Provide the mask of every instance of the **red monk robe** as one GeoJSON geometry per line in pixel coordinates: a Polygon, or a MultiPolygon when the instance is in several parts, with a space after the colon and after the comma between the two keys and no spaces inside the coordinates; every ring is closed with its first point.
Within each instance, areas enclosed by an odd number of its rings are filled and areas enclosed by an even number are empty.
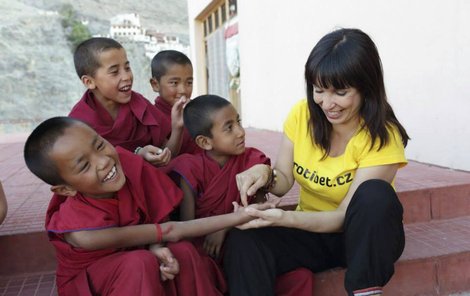
{"type": "MultiPolygon", "coordinates": [[[[195,154],[200,153],[203,151],[195,142],[190,135],[187,129],[183,128],[182,144],[180,150],[179,154],[189,153],[190,154],[195,154]]],[[[171,114],[172,106],[158,96],[155,100],[155,107],[163,114],[160,120],[164,122],[171,127],[171,114]]],[[[170,133],[166,135],[168,139],[170,136],[171,131],[170,129],[170,133]]]]}
{"type": "Polygon", "coordinates": [[[138,147],[143,147],[150,144],[161,148],[167,140],[166,136],[171,133],[171,125],[165,120],[162,112],[154,107],[150,102],[137,92],[132,92],[130,103],[120,105],[117,118],[114,120],[105,108],[94,97],[92,92],[87,90],[79,102],[72,109],[69,116],[83,121],[90,125],[99,134],[110,142],[114,146],[120,146],[132,152],[138,147]]]}
{"type": "Polygon", "coordinates": [[[190,242],[184,241],[167,245],[179,263],[180,271],[175,280],[162,282],[160,278],[158,260],[154,254],[144,248],[89,250],[73,247],[64,240],[64,233],[75,231],[103,229],[111,227],[152,223],[160,223],[166,221],[168,216],[182,199],[182,193],[165,174],[157,170],[138,156],[118,147],[117,149],[126,178],[126,183],[114,199],[94,199],[78,194],[72,197],[54,195],[49,205],[46,217],[46,229],[55,248],[58,263],[57,272],[57,286],[60,295],[177,295],[222,295],[213,282],[220,279],[221,284],[225,285],[222,273],[213,274],[214,267],[206,264],[213,262],[201,256],[190,242]]]}
{"type": "MultiPolygon", "coordinates": [[[[254,148],[246,148],[243,154],[231,157],[222,168],[211,158],[205,153],[194,155],[187,154],[181,155],[174,159],[172,165],[173,171],[184,179],[193,191],[195,196],[195,218],[199,218],[229,213],[233,211],[232,201],[241,202],[238,188],[236,182],[236,174],[242,172],[256,164],[265,164],[270,165],[270,159],[265,156],[262,152],[254,148]]],[[[276,295],[291,296],[301,296],[312,295],[313,287],[313,275],[309,269],[300,268],[278,277],[276,283],[276,295]]],[[[201,252],[204,238],[194,239],[195,244],[201,252]]]]}

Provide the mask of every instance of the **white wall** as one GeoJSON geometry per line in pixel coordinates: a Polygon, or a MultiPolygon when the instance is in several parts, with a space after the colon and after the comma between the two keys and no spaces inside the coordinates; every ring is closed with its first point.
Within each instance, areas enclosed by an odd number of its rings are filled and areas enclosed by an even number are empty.
{"type": "Polygon", "coordinates": [[[325,1],[299,0],[293,1],[251,0],[239,0],[240,54],[241,58],[242,118],[245,126],[277,130],[282,130],[282,123],[290,108],[296,101],[305,96],[303,75],[304,64],[311,49],[322,36],[337,27],[357,27],[369,34],[376,43],[382,59],[389,100],[396,114],[412,138],[406,150],[409,159],[440,165],[457,169],[470,170],[470,76],[468,72],[470,68],[470,0],[430,0],[426,1],[408,0],[383,1],[371,0],[335,0],[325,1]]]}
{"type": "Polygon", "coordinates": [[[188,12],[188,16],[190,40],[190,45],[191,51],[190,56],[193,66],[194,77],[193,86],[193,97],[204,94],[206,91],[205,66],[205,60],[203,44],[203,37],[204,39],[202,22],[196,19],[201,13],[212,1],[210,0],[187,0],[188,12]]]}

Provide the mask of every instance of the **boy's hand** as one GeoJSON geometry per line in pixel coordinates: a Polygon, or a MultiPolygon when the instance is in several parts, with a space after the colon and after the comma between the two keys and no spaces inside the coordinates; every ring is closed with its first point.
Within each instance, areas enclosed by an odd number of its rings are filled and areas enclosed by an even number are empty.
{"type": "Polygon", "coordinates": [[[155,166],[163,166],[167,165],[171,158],[171,151],[167,148],[162,149],[152,145],[148,145],[140,149],[140,150],[138,154],[142,156],[145,160],[155,166]]]}
{"type": "Polygon", "coordinates": [[[282,219],[283,214],[283,210],[275,208],[280,204],[280,198],[276,197],[270,197],[267,201],[263,203],[251,204],[245,207],[235,202],[232,203],[234,207],[234,212],[238,212],[244,215],[248,215],[254,219],[240,225],[236,226],[238,228],[244,230],[244,229],[257,228],[269,226],[275,226],[275,222],[282,219]]]}
{"type": "Polygon", "coordinates": [[[249,204],[248,206],[244,207],[243,205],[239,204],[236,202],[232,202],[233,207],[234,205],[234,211],[232,212],[239,212],[245,214],[250,213],[251,210],[247,211],[249,209],[253,209],[257,210],[262,211],[275,208],[279,205],[281,200],[279,197],[271,196],[270,196],[268,200],[266,202],[262,203],[257,203],[249,204]]]}
{"type": "Polygon", "coordinates": [[[172,107],[171,113],[171,117],[172,129],[176,128],[177,129],[182,129],[184,125],[183,118],[183,111],[184,107],[189,100],[189,99],[184,96],[182,96],[179,100],[175,102],[175,103],[172,107]]]}
{"type": "Polygon", "coordinates": [[[226,234],[227,231],[224,229],[208,235],[205,238],[203,248],[204,246],[204,249],[208,255],[214,258],[218,258],[220,254],[220,251],[222,247],[226,234]]]}
{"type": "Polygon", "coordinates": [[[164,281],[169,280],[173,280],[179,272],[179,263],[173,255],[169,248],[165,247],[158,244],[154,244],[149,247],[150,251],[155,254],[160,262],[160,270],[161,280],[164,281]]]}
{"type": "Polygon", "coordinates": [[[254,219],[246,223],[236,226],[239,229],[243,230],[253,228],[260,228],[270,226],[282,226],[280,222],[284,219],[284,210],[277,208],[273,208],[264,210],[260,210],[253,208],[246,208],[246,213],[256,219],[254,219]]]}

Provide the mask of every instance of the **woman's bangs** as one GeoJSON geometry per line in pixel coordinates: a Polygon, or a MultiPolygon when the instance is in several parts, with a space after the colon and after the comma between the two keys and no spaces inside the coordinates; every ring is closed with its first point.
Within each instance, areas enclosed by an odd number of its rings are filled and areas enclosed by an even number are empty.
{"type": "Polygon", "coordinates": [[[320,62],[314,75],[314,84],[322,88],[327,88],[332,87],[335,89],[343,89],[351,87],[351,82],[348,78],[350,71],[347,69],[349,68],[347,64],[340,62],[344,59],[340,59],[335,55],[331,55],[327,57],[320,62]]]}

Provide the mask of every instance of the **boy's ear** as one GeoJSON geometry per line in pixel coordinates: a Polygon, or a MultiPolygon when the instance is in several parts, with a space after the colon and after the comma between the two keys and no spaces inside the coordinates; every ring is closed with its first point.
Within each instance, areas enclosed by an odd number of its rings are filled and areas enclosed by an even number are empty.
{"type": "Polygon", "coordinates": [[[158,80],[156,78],[152,77],[150,80],[150,83],[152,88],[154,92],[159,92],[159,90],[160,86],[158,80]]]}
{"type": "Polygon", "coordinates": [[[77,194],[77,190],[76,190],[72,187],[71,186],[62,184],[63,185],[55,185],[51,186],[51,191],[59,195],[66,196],[74,196],[77,194]]]}
{"type": "Polygon", "coordinates": [[[81,78],[82,83],[89,89],[95,89],[96,87],[94,80],[91,76],[87,75],[83,75],[81,78]]]}
{"type": "Polygon", "coordinates": [[[202,135],[198,135],[195,139],[196,144],[201,148],[204,150],[212,150],[212,142],[211,138],[202,135]]]}

